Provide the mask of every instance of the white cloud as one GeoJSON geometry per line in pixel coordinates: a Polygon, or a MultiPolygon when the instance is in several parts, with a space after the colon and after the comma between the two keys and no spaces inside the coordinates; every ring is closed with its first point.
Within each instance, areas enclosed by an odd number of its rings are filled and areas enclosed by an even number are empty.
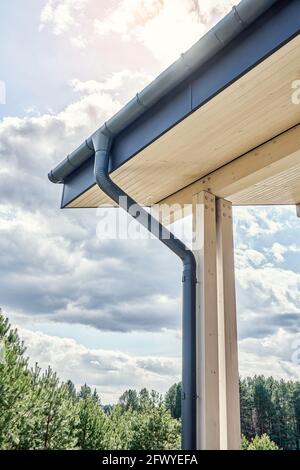
{"type": "MultiPolygon", "coordinates": [[[[96,236],[97,219],[94,211],[59,211],[59,200],[61,187],[51,185],[47,178],[48,171],[109,117],[118,110],[145,78],[142,74],[125,71],[108,77],[101,82],[84,82],[77,80],[72,82],[74,88],[81,96],[57,114],[51,113],[38,116],[13,117],[0,120],[0,153],[3,161],[0,176],[1,205],[0,210],[0,250],[2,254],[0,270],[4,273],[0,288],[2,306],[10,313],[14,311],[21,317],[34,316],[36,321],[43,319],[73,323],[88,324],[106,331],[159,330],[165,327],[177,328],[179,320],[180,302],[175,284],[167,288],[168,258],[172,257],[171,264],[175,269],[172,275],[176,278],[176,261],[169,253],[162,255],[155,241],[145,243],[137,254],[135,243],[99,240],[96,236]],[[144,275],[144,258],[149,256],[150,261],[146,275],[144,275]],[[166,261],[165,266],[159,267],[163,256],[166,261]],[[132,275],[132,265],[136,268],[132,275]]],[[[180,284],[180,269],[178,261],[178,288],[180,284]]]]}
{"type": "Polygon", "coordinates": [[[83,81],[74,78],[71,82],[74,91],[78,93],[90,95],[90,94],[106,92],[117,92],[116,96],[120,96],[122,89],[125,91],[127,97],[132,97],[137,92],[139,88],[144,87],[153,77],[142,72],[133,72],[129,70],[123,70],[109,75],[102,81],[91,80],[83,81]]]}
{"type": "Polygon", "coordinates": [[[2,168],[8,166],[13,173],[13,167],[18,159],[24,160],[26,154],[26,165],[30,165],[31,170],[35,167],[39,170],[44,161],[46,169],[50,169],[50,159],[56,164],[63,156],[64,149],[68,146],[68,150],[81,143],[86,136],[100,126],[106,119],[110,117],[149,80],[149,75],[126,70],[104,77],[103,82],[94,80],[83,82],[77,79],[71,81],[72,90],[81,95],[77,100],[71,103],[58,113],[51,112],[40,115],[27,115],[21,118],[17,117],[6,117],[0,121],[0,152],[9,157],[5,159],[2,168]],[[36,158],[43,153],[43,159],[36,166],[36,158]]]}
{"type": "Polygon", "coordinates": [[[239,207],[234,207],[234,218],[237,230],[241,231],[247,237],[256,237],[261,236],[274,235],[282,231],[285,227],[281,220],[279,208],[274,208],[272,214],[267,208],[247,207],[249,208],[239,207]]]}
{"type": "Polygon", "coordinates": [[[300,246],[296,246],[296,244],[283,245],[275,241],[269,251],[272,255],[275,261],[275,262],[282,263],[286,260],[285,259],[284,255],[289,252],[294,253],[300,253],[300,246]]]}
{"type": "Polygon", "coordinates": [[[31,365],[37,362],[43,369],[50,365],[56,371],[61,379],[65,381],[71,379],[79,387],[86,382],[92,387],[97,388],[103,403],[116,401],[126,388],[135,388],[152,387],[161,392],[165,392],[169,386],[180,379],[181,369],[180,358],[150,356],[133,356],[116,350],[90,349],[72,339],[50,336],[40,332],[34,332],[19,327],[19,332],[28,348],[26,352],[29,356],[31,365]]]}
{"type": "Polygon", "coordinates": [[[252,265],[254,267],[262,265],[266,260],[264,254],[257,250],[249,248],[248,247],[244,245],[245,246],[240,246],[236,248],[235,253],[235,265],[236,269],[241,269],[246,268],[252,265]]]}
{"type": "Polygon", "coordinates": [[[144,25],[154,17],[158,16],[164,7],[164,0],[119,0],[116,6],[111,7],[109,12],[104,19],[95,19],[95,28],[98,34],[102,35],[106,35],[112,32],[114,32],[122,35],[124,39],[129,39],[132,34],[134,34],[133,30],[138,27],[142,27],[144,25]]]}
{"type": "MultiPolygon", "coordinates": [[[[49,365],[58,372],[60,378],[65,381],[71,379],[79,387],[86,382],[97,389],[104,403],[115,401],[126,388],[134,388],[151,387],[163,393],[175,382],[181,379],[181,357],[147,356],[136,356],[116,350],[110,350],[98,348],[88,348],[72,339],[47,335],[41,332],[33,332],[23,328],[19,328],[20,335],[24,339],[27,346],[27,351],[32,365],[37,361],[41,367],[45,368],[49,365]]],[[[239,342],[239,367],[241,376],[251,376],[258,374],[291,380],[300,380],[300,368],[299,361],[293,361],[295,354],[295,349],[300,343],[300,333],[294,334],[279,328],[275,334],[262,338],[248,338],[239,342]]]]}
{"type": "Polygon", "coordinates": [[[48,0],[42,11],[40,21],[40,30],[48,27],[57,36],[67,34],[72,45],[80,49],[84,49],[89,44],[96,48],[97,38],[103,38],[113,35],[119,35],[122,41],[133,40],[147,48],[163,65],[167,65],[176,59],[195,42],[223,16],[227,13],[234,4],[234,0],[117,0],[108,6],[107,3],[93,0],[48,0]]]}
{"type": "Polygon", "coordinates": [[[99,18],[95,20],[95,31],[100,35],[106,35],[112,33],[120,34],[124,40],[135,39],[149,49],[155,57],[165,65],[170,63],[179,57],[180,53],[186,50],[204,34],[214,23],[228,12],[235,2],[231,0],[119,0],[117,7],[113,7],[105,18],[99,18]]]}
{"type": "Polygon", "coordinates": [[[273,331],[280,327],[280,320],[283,326],[288,326],[291,319],[287,316],[300,312],[300,278],[297,266],[299,255],[299,246],[296,242],[299,225],[293,208],[287,207],[255,207],[243,208],[239,207],[234,209],[235,233],[235,258],[238,302],[243,336],[249,334],[262,335],[273,326],[267,323],[267,315],[271,316],[269,322],[275,322],[273,331]],[[293,257],[284,257],[288,253],[293,253],[293,257]],[[252,325],[250,319],[252,314],[252,325]],[[281,320],[275,316],[280,316],[281,320]]]}
{"type": "Polygon", "coordinates": [[[273,267],[265,266],[260,268],[256,268],[250,267],[237,270],[237,280],[239,288],[241,292],[240,299],[241,304],[240,309],[246,314],[247,312],[276,313],[280,314],[289,313],[296,313],[300,312],[300,274],[287,269],[281,269],[273,267]]]}
{"type": "Polygon", "coordinates": [[[256,374],[262,374],[266,376],[272,376],[279,379],[282,378],[289,380],[300,380],[300,362],[294,360],[297,353],[297,347],[299,354],[300,337],[300,333],[287,332],[283,328],[279,328],[274,334],[261,338],[247,338],[239,342],[239,355],[240,373],[244,376],[252,376],[256,374]]]}
{"type": "Polygon", "coordinates": [[[71,44],[75,47],[79,49],[85,49],[87,45],[88,41],[87,40],[82,34],[78,34],[77,36],[72,36],[70,39],[71,44]]]}
{"type": "Polygon", "coordinates": [[[288,248],[276,242],[276,243],[273,244],[270,251],[271,252],[273,256],[275,261],[279,262],[283,262],[284,260],[284,256],[283,256],[288,250],[288,248]]]}
{"type": "Polygon", "coordinates": [[[47,0],[47,2],[43,8],[41,13],[40,20],[40,30],[47,26],[51,26],[52,30],[55,35],[60,35],[70,30],[73,26],[78,25],[79,17],[84,11],[87,5],[89,0],[47,0]]]}

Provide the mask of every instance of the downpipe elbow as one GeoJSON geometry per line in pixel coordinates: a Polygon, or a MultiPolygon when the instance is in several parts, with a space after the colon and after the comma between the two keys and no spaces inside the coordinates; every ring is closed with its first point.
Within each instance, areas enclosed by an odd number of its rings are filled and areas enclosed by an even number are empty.
{"type": "Polygon", "coordinates": [[[112,183],[109,176],[109,154],[112,142],[112,137],[109,136],[101,130],[99,130],[93,135],[92,140],[93,145],[95,153],[94,173],[96,182],[102,191],[106,193],[110,197],[114,200],[111,189],[112,183]]]}
{"type": "Polygon", "coordinates": [[[187,250],[184,256],[183,261],[183,270],[184,276],[196,281],[196,260],[194,255],[192,251],[188,250],[187,250]]]}

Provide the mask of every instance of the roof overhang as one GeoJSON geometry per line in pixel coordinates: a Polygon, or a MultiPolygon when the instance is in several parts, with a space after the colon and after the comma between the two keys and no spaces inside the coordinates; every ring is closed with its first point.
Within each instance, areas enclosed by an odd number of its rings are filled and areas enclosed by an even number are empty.
{"type": "MultiPolygon", "coordinates": [[[[300,79],[300,0],[279,1],[252,25],[245,30],[208,64],[198,70],[171,93],[115,138],[111,153],[111,177],[127,192],[139,202],[148,206],[167,200],[173,195],[203,179],[247,154],[249,159],[251,152],[300,123],[300,107],[292,102],[292,82],[300,79]]],[[[96,186],[93,168],[95,159],[92,155],[88,160],[71,174],[64,182],[62,207],[74,208],[108,206],[114,205],[96,186]]],[[[229,196],[234,204],[300,203],[300,191],[287,194],[289,186],[288,178],[292,178],[295,186],[295,169],[291,172],[288,167],[283,167],[285,184],[281,191],[276,191],[276,198],[269,197],[272,188],[271,179],[268,191],[257,191],[257,181],[250,192],[246,187],[238,188],[243,197],[229,196]],[[254,194],[261,196],[255,199],[254,194]]],[[[278,184],[277,174],[272,174],[273,184],[278,184]]],[[[297,169],[300,183],[300,168],[297,169]]]]}

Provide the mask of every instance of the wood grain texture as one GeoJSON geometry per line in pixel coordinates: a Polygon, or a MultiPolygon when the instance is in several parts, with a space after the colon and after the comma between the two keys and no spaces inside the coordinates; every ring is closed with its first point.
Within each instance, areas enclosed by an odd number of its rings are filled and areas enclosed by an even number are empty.
{"type": "Polygon", "coordinates": [[[241,440],[240,411],[239,386],[238,355],[238,346],[235,287],[234,258],[232,204],[224,199],[217,199],[217,274],[218,296],[218,330],[219,340],[218,344],[219,356],[219,377],[220,381],[219,385],[220,395],[220,434],[221,438],[220,447],[225,450],[240,450],[241,440]]]}
{"type": "Polygon", "coordinates": [[[285,132],[259,147],[204,177],[158,203],[161,208],[168,207],[172,208],[171,212],[161,211],[160,217],[164,224],[170,223],[170,218],[177,220],[182,217],[181,209],[185,207],[185,215],[191,213],[192,196],[202,190],[214,193],[219,198],[225,198],[235,205],[297,204],[300,200],[300,124],[285,132]]]}
{"type": "Polygon", "coordinates": [[[214,196],[206,192],[201,192],[193,197],[193,231],[194,235],[193,248],[197,264],[197,303],[196,307],[197,329],[197,369],[199,402],[198,419],[199,440],[198,445],[200,449],[211,450],[220,449],[219,395],[218,336],[217,284],[216,249],[216,201],[214,196]]]}

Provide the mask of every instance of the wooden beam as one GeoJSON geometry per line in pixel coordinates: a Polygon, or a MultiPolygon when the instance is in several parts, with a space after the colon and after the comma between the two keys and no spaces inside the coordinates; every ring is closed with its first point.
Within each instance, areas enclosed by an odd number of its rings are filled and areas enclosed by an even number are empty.
{"type": "MultiPolygon", "coordinates": [[[[300,202],[300,124],[289,130],[213,172],[177,192],[162,200],[159,204],[171,206],[175,205],[175,209],[171,211],[174,221],[182,217],[182,210],[185,205],[185,215],[191,213],[192,201],[194,195],[202,191],[208,191],[220,198],[225,198],[235,205],[275,204],[296,204],[300,202]]],[[[164,223],[170,223],[168,217],[160,217],[164,223]]]]}
{"type": "Polygon", "coordinates": [[[202,192],[193,196],[193,249],[197,262],[197,277],[198,281],[197,298],[197,308],[198,360],[198,393],[200,398],[198,427],[199,440],[198,445],[200,449],[220,449],[219,400],[218,348],[218,324],[217,301],[217,279],[216,256],[216,220],[215,197],[207,192],[202,192]]]}
{"type": "Polygon", "coordinates": [[[234,263],[233,228],[232,217],[232,204],[220,198],[217,202],[217,271],[218,293],[218,323],[219,345],[220,415],[220,445],[221,449],[235,450],[240,449],[241,434],[240,421],[239,383],[238,360],[237,324],[236,313],[236,305],[234,263]]]}

